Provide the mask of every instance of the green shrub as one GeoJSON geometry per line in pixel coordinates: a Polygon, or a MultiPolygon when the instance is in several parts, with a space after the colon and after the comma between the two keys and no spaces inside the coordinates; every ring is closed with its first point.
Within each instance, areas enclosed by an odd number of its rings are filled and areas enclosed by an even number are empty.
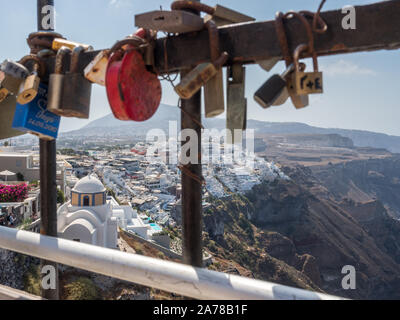
{"type": "Polygon", "coordinates": [[[100,296],[98,290],[93,281],[87,278],[81,277],[76,280],[68,284],[64,287],[66,295],[66,300],[99,300],[100,296]]]}
{"type": "Polygon", "coordinates": [[[41,281],[40,270],[39,266],[37,266],[31,265],[30,268],[27,273],[24,274],[24,279],[23,277],[24,285],[24,291],[34,295],[39,296],[41,295],[41,281]]]}

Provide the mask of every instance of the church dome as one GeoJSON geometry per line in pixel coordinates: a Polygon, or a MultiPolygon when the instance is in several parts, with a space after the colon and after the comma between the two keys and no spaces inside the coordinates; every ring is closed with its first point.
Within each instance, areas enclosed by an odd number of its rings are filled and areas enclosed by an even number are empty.
{"type": "Polygon", "coordinates": [[[74,192],[84,194],[92,194],[101,193],[106,191],[106,189],[99,179],[95,176],[96,175],[91,174],[78,181],[72,190],[74,192]]]}

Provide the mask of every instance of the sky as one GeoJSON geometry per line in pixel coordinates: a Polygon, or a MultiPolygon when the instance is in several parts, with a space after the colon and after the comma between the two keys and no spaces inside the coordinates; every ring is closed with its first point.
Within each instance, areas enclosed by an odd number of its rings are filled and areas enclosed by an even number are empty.
{"type": "MultiPolygon", "coordinates": [[[[347,54],[319,58],[320,69],[324,74],[324,94],[310,96],[310,106],[298,111],[288,101],[284,106],[263,109],[253,99],[254,92],[273,74],[283,72],[285,66],[281,61],[269,74],[256,65],[247,66],[246,94],[248,99],[248,118],[266,121],[281,122],[300,122],[319,127],[332,128],[358,129],[385,133],[400,136],[400,110],[399,106],[400,84],[399,76],[400,68],[400,56],[398,50],[387,50],[364,53],[347,54]]],[[[92,45],[96,49],[109,48],[117,41],[134,32],[134,15],[149,11],[169,8],[172,1],[158,0],[55,0],[56,12],[56,31],[71,40],[92,45]]],[[[36,29],[36,0],[19,0],[9,1],[1,0],[3,14],[0,20],[0,62],[7,58],[18,60],[29,52],[25,38],[36,29]]],[[[276,11],[303,10],[317,11],[320,0],[218,0],[202,1],[210,5],[218,4],[240,11],[261,21],[273,20],[276,11]]],[[[60,132],[79,129],[91,121],[111,113],[104,87],[94,85],[92,93],[91,113],[89,121],[72,118],[62,118],[60,132]]],[[[339,9],[347,5],[362,5],[377,2],[379,0],[328,0],[322,11],[339,9]]],[[[178,99],[169,83],[162,82],[163,88],[162,103],[176,106],[178,99]]],[[[305,60],[310,70],[312,65],[311,60],[305,60]]]]}

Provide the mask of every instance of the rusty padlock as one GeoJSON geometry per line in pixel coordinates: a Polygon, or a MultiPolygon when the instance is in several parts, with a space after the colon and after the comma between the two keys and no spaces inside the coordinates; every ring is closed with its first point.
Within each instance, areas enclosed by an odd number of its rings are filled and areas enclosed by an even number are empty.
{"type": "MultiPolygon", "coordinates": [[[[100,85],[105,86],[105,79],[110,56],[112,51],[108,50],[101,50],[98,54],[86,67],[84,70],[84,75],[86,79],[93,83],[95,83],[100,85]]],[[[135,34],[135,36],[143,38],[147,37],[147,32],[151,32],[141,28],[135,34]]],[[[148,58],[150,64],[154,63],[151,54],[152,54],[151,50],[146,50],[146,54],[148,58]]]]}
{"type": "Polygon", "coordinates": [[[61,116],[70,117],[74,117],[88,120],[90,111],[90,106],[92,83],[87,80],[79,70],[80,57],[85,50],[84,47],[79,47],[74,48],[72,52],[69,72],[65,74],[63,82],[64,82],[63,89],[62,100],[59,109],[53,113],[55,113],[61,116]]]}
{"type": "Polygon", "coordinates": [[[100,85],[105,86],[105,77],[108,63],[109,59],[109,50],[103,50],[93,59],[85,69],[84,72],[85,78],[93,83],[96,83],[100,85]]]}
{"type": "Polygon", "coordinates": [[[58,51],[56,56],[55,63],[55,73],[50,75],[49,79],[49,83],[48,104],[47,109],[51,112],[58,114],[62,113],[61,110],[63,109],[62,104],[64,102],[63,98],[64,92],[64,81],[65,75],[63,70],[65,63],[65,57],[71,53],[71,49],[67,47],[61,47],[58,51]]]}
{"type": "Polygon", "coordinates": [[[242,131],[246,130],[247,114],[247,100],[245,97],[245,86],[246,70],[244,66],[240,64],[236,63],[227,68],[227,115],[226,124],[227,130],[231,133],[232,140],[226,142],[233,144],[242,141],[242,134],[240,137],[236,134],[238,131],[242,133],[242,131]]]}
{"type": "Polygon", "coordinates": [[[158,108],[161,100],[161,84],[157,75],[147,70],[142,53],[138,51],[147,47],[147,42],[143,38],[147,33],[143,33],[143,29],[139,29],[135,35],[127,39],[120,41],[110,50],[111,54],[106,73],[106,88],[109,102],[113,113],[116,118],[122,120],[144,121],[150,118],[158,108]]]}
{"type": "Polygon", "coordinates": [[[189,99],[203,87],[207,85],[209,81],[212,81],[205,91],[205,99],[206,117],[211,117],[216,116],[224,112],[223,89],[222,69],[221,69],[228,59],[228,54],[226,51],[219,55],[219,40],[218,29],[213,21],[208,21],[206,25],[209,32],[210,46],[210,55],[212,62],[204,63],[200,64],[188,73],[175,88],[175,90],[182,99],[189,99]]]}
{"type": "Polygon", "coordinates": [[[203,19],[201,17],[186,11],[176,10],[171,11],[154,11],[141,14],[135,16],[135,26],[143,28],[171,33],[185,33],[199,31],[203,29],[204,25],[203,19]]]}
{"type": "MultiPolygon", "coordinates": [[[[215,76],[205,83],[204,88],[204,94],[205,116],[206,118],[210,118],[215,117],[225,112],[224,90],[223,83],[223,73],[222,68],[219,68],[215,76]]],[[[208,21],[206,24],[209,34],[210,43],[211,61],[217,61],[220,56],[219,39],[219,33],[216,24],[212,21],[208,21]]]]}

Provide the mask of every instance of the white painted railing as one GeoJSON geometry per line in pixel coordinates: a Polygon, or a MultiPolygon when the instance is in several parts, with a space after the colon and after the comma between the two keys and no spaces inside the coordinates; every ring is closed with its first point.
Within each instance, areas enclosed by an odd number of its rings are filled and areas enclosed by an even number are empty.
{"type": "Polygon", "coordinates": [[[208,300],[333,300],[341,298],[288,287],[272,283],[231,275],[171,262],[118,251],[62,239],[49,237],[29,232],[16,230],[10,228],[0,227],[0,247],[9,250],[70,266],[115,278],[197,299],[208,300]]]}

